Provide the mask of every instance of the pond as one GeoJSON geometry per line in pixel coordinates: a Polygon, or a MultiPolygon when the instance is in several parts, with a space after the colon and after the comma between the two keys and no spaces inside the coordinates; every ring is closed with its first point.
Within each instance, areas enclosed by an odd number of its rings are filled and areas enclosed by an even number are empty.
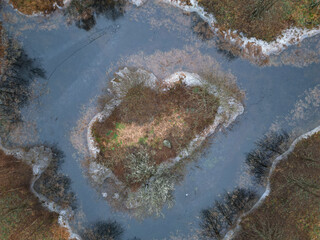
{"type": "Polygon", "coordinates": [[[46,74],[46,78],[36,78],[31,87],[37,96],[21,109],[23,128],[10,133],[8,144],[19,146],[38,144],[54,145],[65,155],[60,171],[71,179],[71,191],[75,193],[77,206],[74,219],[70,222],[75,232],[88,225],[100,220],[115,221],[124,228],[123,239],[168,239],[173,236],[187,239],[197,235],[201,210],[210,207],[217,198],[226,191],[231,191],[237,186],[254,188],[262,195],[263,188],[255,184],[247,170],[245,162],[246,154],[255,147],[255,142],[262,138],[269,130],[285,130],[295,137],[320,125],[320,67],[318,53],[308,56],[290,53],[314,50],[319,51],[319,36],[304,40],[299,46],[292,46],[279,56],[271,56],[269,66],[258,66],[248,60],[233,55],[221,47],[217,40],[195,31],[195,27],[201,20],[194,14],[187,14],[175,7],[156,1],[150,1],[138,8],[127,3],[123,12],[116,13],[109,10],[102,14],[96,14],[94,24],[86,29],[79,27],[62,8],[46,16],[25,16],[16,11],[8,4],[4,3],[1,10],[1,20],[9,36],[16,39],[30,58],[38,62],[46,74]],[[184,166],[183,178],[175,187],[173,208],[163,207],[161,217],[152,216],[141,219],[134,218],[129,213],[116,210],[106,201],[89,180],[83,167],[83,154],[72,140],[72,136],[82,120],[95,114],[98,97],[102,95],[114,72],[124,66],[140,67],[155,64],[151,68],[160,79],[170,75],[176,70],[196,69],[198,64],[206,64],[210,67],[216,66],[236,77],[238,87],[245,92],[244,111],[231,126],[211,136],[200,152],[184,166]],[[178,59],[188,59],[188,64],[177,64],[178,59]],[[156,59],[163,62],[168,61],[166,66],[157,65],[156,59]],[[297,64],[304,57],[304,65],[297,64]]]}

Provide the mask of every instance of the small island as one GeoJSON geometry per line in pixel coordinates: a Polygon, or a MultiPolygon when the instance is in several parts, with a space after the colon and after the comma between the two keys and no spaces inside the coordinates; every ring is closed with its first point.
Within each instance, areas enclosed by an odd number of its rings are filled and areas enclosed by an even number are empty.
{"type": "MultiPolygon", "coordinates": [[[[160,199],[161,204],[156,204],[158,208],[164,204],[172,193],[176,181],[172,179],[175,174],[173,170],[180,160],[189,157],[201,144],[206,138],[222,127],[228,126],[237,116],[243,112],[243,107],[240,101],[232,96],[231,92],[227,92],[225,88],[210,83],[198,74],[185,72],[177,72],[163,80],[156,79],[155,75],[145,70],[124,67],[115,74],[115,78],[111,80],[108,98],[102,112],[98,113],[90,122],[87,134],[89,149],[93,157],[91,161],[91,172],[99,173],[104,172],[103,179],[110,177],[114,178],[117,186],[121,186],[121,191],[111,194],[112,199],[121,199],[121,194],[127,208],[133,209],[145,204],[152,206],[160,199]],[[151,194],[150,199],[141,193],[151,194]],[[98,165],[100,170],[94,170],[98,165]]],[[[103,195],[110,197],[110,192],[103,195]]],[[[229,81],[225,81],[226,86],[229,81]]]]}

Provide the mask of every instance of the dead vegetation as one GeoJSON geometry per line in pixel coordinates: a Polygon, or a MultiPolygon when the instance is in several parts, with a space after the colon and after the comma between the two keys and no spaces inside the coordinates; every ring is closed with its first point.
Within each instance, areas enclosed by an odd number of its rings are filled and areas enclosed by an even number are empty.
{"type": "Polygon", "coordinates": [[[213,95],[209,93],[207,87],[189,87],[181,83],[164,92],[156,91],[140,85],[131,88],[123,98],[121,103],[112,113],[109,117],[102,122],[95,122],[92,128],[92,133],[101,150],[98,159],[99,162],[110,168],[121,181],[131,186],[138,186],[153,175],[157,165],[177,156],[182,149],[186,148],[191,140],[208,126],[213,123],[219,104],[218,99],[213,95]]]}
{"type": "Polygon", "coordinates": [[[64,5],[63,0],[12,0],[8,1],[13,5],[13,7],[22,13],[28,15],[37,14],[41,13],[46,15],[51,13],[57,9],[59,7],[63,7],[64,5]]]}
{"type": "Polygon", "coordinates": [[[320,21],[320,2],[315,0],[239,0],[199,0],[199,5],[203,6],[207,12],[213,13],[220,27],[224,30],[236,30],[243,33],[248,37],[255,37],[262,40],[271,41],[281,34],[282,31],[293,26],[305,28],[313,28],[319,25],[320,21]]]}
{"type": "Polygon", "coordinates": [[[261,240],[269,239],[276,240],[315,240],[320,239],[320,213],[319,209],[320,197],[320,179],[319,175],[320,163],[320,134],[318,133],[306,139],[301,140],[296,146],[293,152],[288,155],[287,159],[283,159],[277,166],[270,179],[271,187],[271,193],[265,200],[262,205],[244,218],[241,223],[242,230],[238,234],[235,239],[240,240],[254,239],[261,240]]]}
{"type": "Polygon", "coordinates": [[[7,156],[0,150],[0,164],[1,168],[0,175],[0,226],[0,238],[6,240],[28,239],[41,240],[45,239],[56,240],[69,239],[69,234],[67,230],[58,225],[58,214],[50,212],[42,206],[36,196],[33,195],[30,190],[30,185],[32,177],[32,171],[29,166],[17,159],[11,156],[7,156]]]}

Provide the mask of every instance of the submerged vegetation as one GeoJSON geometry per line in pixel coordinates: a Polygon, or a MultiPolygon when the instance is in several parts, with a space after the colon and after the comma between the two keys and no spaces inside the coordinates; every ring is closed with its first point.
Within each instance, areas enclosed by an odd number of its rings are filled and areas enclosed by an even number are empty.
{"type": "Polygon", "coordinates": [[[274,240],[311,239],[315,240],[319,239],[320,233],[320,212],[319,208],[320,200],[320,179],[319,175],[320,163],[320,134],[317,133],[306,139],[301,139],[290,154],[278,164],[270,179],[271,191],[262,204],[256,209],[242,219],[241,224],[242,228],[235,238],[236,240],[258,239],[256,240],[270,239],[274,240]]]}
{"type": "Polygon", "coordinates": [[[199,0],[199,5],[204,7],[205,10],[213,14],[217,21],[219,26],[226,30],[228,29],[235,30],[243,33],[248,37],[253,37],[267,41],[271,41],[281,34],[282,31],[291,27],[309,28],[310,29],[320,25],[320,1],[314,0],[233,0],[199,0]]]}
{"type": "Polygon", "coordinates": [[[0,238],[4,240],[25,239],[30,239],[41,240],[45,239],[56,240],[69,239],[69,234],[67,229],[63,228],[58,225],[58,214],[49,211],[43,207],[37,198],[30,190],[31,179],[33,178],[32,170],[29,166],[12,156],[7,156],[0,150],[0,163],[1,167],[0,176],[1,179],[0,184],[0,238]]]}

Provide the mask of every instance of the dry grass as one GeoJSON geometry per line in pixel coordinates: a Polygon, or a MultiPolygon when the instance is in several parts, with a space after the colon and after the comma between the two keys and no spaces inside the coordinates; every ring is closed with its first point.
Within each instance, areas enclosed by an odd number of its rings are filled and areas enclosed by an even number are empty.
{"type": "Polygon", "coordinates": [[[64,7],[63,0],[10,0],[10,2],[13,6],[14,8],[27,15],[30,15],[34,13],[39,13],[48,14],[56,10],[58,5],[60,7],[64,7]]]}
{"type": "Polygon", "coordinates": [[[43,207],[41,205],[37,198],[30,191],[30,184],[32,176],[32,171],[30,167],[15,158],[11,156],[7,156],[0,150],[0,199],[0,238],[4,240],[30,239],[35,240],[58,240],[69,239],[69,235],[67,229],[61,228],[58,224],[58,214],[50,212],[43,207]]]}
{"type": "Polygon", "coordinates": [[[120,104],[106,120],[100,123],[96,122],[93,126],[93,135],[101,150],[99,160],[113,171],[120,180],[126,182],[126,175],[130,174],[130,169],[127,168],[130,164],[127,157],[130,153],[139,152],[142,148],[149,155],[153,162],[157,165],[177,156],[180,151],[187,146],[191,140],[208,126],[213,123],[219,103],[218,99],[209,93],[205,87],[189,87],[183,84],[177,84],[171,89],[165,92],[159,92],[143,86],[139,85],[130,89],[120,104]],[[171,148],[164,145],[164,140],[170,141],[171,148]]]}
{"type": "Polygon", "coordinates": [[[311,0],[239,0],[199,0],[199,4],[203,6],[208,12],[212,12],[216,18],[220,26],[225,29],[237,30],[244,33],[247,37],[254,37],[268,41],[274,40],[284,30],[292,26],[312,28],[320,24],[320,12],[319,1],[311,0]]]}
{"type": "Polygon", "coordinates": [[[319,175],[320,163],[320,134],[318,133],[307,139],[303,140],[297,144],[294,151],[288,157],[288,159],[280,162],[277,167],[271,178],[271,192],[262,205],[252,213],[245,217],[241,224],[242,230],[236,238],[240,240],[254,239],[291,240],[312,240],[320,239],[320,212],[319,208],[320,200],[320,179],[319,175]]]}

